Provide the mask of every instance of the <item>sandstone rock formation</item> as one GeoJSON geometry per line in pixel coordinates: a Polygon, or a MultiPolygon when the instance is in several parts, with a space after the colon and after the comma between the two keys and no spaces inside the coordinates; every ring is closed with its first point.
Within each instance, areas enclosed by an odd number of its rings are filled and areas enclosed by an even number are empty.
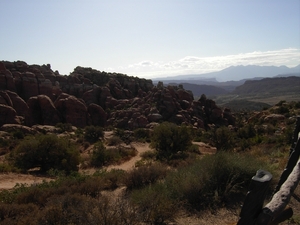
{"type": "Polygon", "coordinates": [[[90,68],[76,67],[69,76],[61,75],[56,71],[52,71],[50,65],[30,65],[21,61],[13,62],[1,61],[0,66],[0,108],[1,112],[0,125],[11,123],[33,126],[38,124],[45,125],[54,125],[59,122],[70,123],[75,126],[82,127],[89,125],[105,126],[109,125],[127,129],[134,129],[147,126],[151,123],[166,121],[182,124],[186,124],[205,129],[211,124],[225,125],[234,124],[235,120],[229,109],[222,110],[211,100],[204,95],[198,100],[194,100],[193,94],[182,87],[172,86],[164,87],[162,81],[155,87],[151,80],[142,79],[135,77],[130,77],[123,74],[101,72],[90,68]]]}

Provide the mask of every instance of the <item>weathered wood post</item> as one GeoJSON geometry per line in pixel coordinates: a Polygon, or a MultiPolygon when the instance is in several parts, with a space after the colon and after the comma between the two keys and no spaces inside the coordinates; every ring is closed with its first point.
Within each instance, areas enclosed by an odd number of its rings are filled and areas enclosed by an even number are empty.
{"type": "Polygon", "coordinates": [[[268,185],[267,185],[271,179],[273,175],[267,175],[271,177],[268,182],[266,178],[261,180],[265,175],[265,171],[257,173],[255,177],[252,178],[250,189],[248,193],[240,214],[240,218],[237,225],[276,225],[292,217],[294,211],[290,208],[286,208],[294,191],[299,183],[300,179],[300,117],[298,115],[296,125],[294,130],[293,141],[288,162],[286,167],[281,176],[278,184],[275,190],[272,200],[262,209],[263,203],[268,185]]]}
{"type": "Polygon", "coordinates": [[[256,222],[257,218],[260,213],[263,206],[263,204],[272,176],[269,172],[262,170],[258,170],[255,176],[252,178],[249,189],[240,214],[240,218],[237,224],[238,225],[254,225],[256,222]]]}
{"type": "Polygon", "coordinates": [[[293,215],[293,213],[290,209],[288,214],[285,210],[285,209],[290,200],[291,197],[299,182],[300,178],[300,160],[298,160],[298,161],[292,172],[289,176],[287,180],[284,182],[279,191],[275,193],[271,201],[263,208],[262,213],[258,216],[257,225],[261,225],[278,224],[278,223],[288,219],[293,215]],[[279,220],[278,221],[278,217],[280,217],[283,219],[279,220]],[[282,215],[283,211],[285,215],[282,215]]]}
{"type": "Polygon", "coordinates": [[[272,199],[264,208],[259,216],[257,225],[279,224],[275,222],[278,217],[283,217],[284,220],[289,219],[293,214],[292,210],[285,216],[281,215],[283,214],[285,208],[289,202],[292,195],[293,195],[294,191],[299,183],[300,179],[300,161],[299,157],[300,147],[300,140],[299,137],[294,150],[290,157],[289,161],[292,161],[292,163],[288,162],[288,166],[290,164],[292,165],[295,159],[291,157],[297,157],[296,160],[297,160],[291,172],[288,176],[284,181],[284,183],[280,186],[278,191],[274,194],[272,199]]]}

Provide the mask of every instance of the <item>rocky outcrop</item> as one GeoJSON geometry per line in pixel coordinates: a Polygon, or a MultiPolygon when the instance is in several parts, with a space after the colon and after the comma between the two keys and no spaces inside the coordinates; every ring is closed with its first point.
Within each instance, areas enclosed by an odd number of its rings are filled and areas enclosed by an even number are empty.
{"type": "Polygon", "coordinates": [[[2,131],[9,132],[18,131],[18,130],[24,133],[25,134],[36,134],[37,132],[38,131],[33,128],[26,126],[18,124],[4,124],[4,125],[0,127],[1,132],[2,131]]]}
{"type": "Polygon", "coordinates": [[[79,99],[71,95],[65,94],[61,94],[58,98],[54,103],[54,104],[56,108],[60,114],[62,119],[61,122],[65,123],[69,123],[77,127],[85,127],[87,124],[87,108],[83,100],[79,100],[79,99]]]}
{"type": "Polygon", "coordinates": [[[45,95],[37,95],[39,96],[32,97],[28,100],[27,104],[29,108],[28,111],[25,121],[26,126],[31,126],[36,124],[47,125],[55,125],[61,121],[59,112],[58,111],[49,97],[45,95]]]}
{"type": "Polygon", "coordinates": [[[205,129],[211,124],[227,125],[234,124],[235,120],[229,109],[222,110],[214,102],[203,95],[198,101],[194,99],[192,92],[185,90],[182,85],[164,87],[162,82],[155,87],[150,80],[127,76],[122,74],[101,72],[90,68],[76,67],[69,76],[60,75],[58,71],[52,71],[50,65],[29,65],[21,61],[13,62],[1,61],[0,66],[0,103],[6,116],[2,118],[2,124],[11,123],[25,124],[29,126],[38,125],[54,125],[58,123],[70,123],[75,126],[82,127],[89,125],[106,126],[113,126],[128,129],[134,129],[147,126],[151,123],[169,121],[178,124],[186,124],[205,129]],[[10,116],[7,114],[12,111],[10,116]]]}
{"type": "Polygon", "coordinates": [[[20,124],[20,121],[15,110],[10,106],[5,105],[1,104],[0,105],[0,126],[4,125],[5,124],[20,124]]]}
{"type": "Polygon", "coordinates": [[[89,105],[87,109],[89,116],[89,124],[91,124],[95,126],[105,126],[106,124],[107,118],[107,114],[101,106],[93,103],[89,105]]]}
{"type": "Polygon", "coordinates": [[[269,114],[271,115],[267,115],[264,119],[265,122],[276,121],[281,121],[285,120],[285,116],[280,114],[269,114]]]}

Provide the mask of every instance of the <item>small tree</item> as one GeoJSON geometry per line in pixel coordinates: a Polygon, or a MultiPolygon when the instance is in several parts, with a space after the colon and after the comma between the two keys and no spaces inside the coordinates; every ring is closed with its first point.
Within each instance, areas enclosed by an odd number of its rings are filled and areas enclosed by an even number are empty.
{"type": "Polygon", "coordinates": [[[218,150],[228,150],[233,149],[234,143],[233,137],[233,133],[226,127],[221,127],[214,130],[213,129],[212,139],[213,143],[218,150]]]}
{"type": "Polygon", "coordinates": [[[63,170],[68,173],[72,171],[77,171],[80,160],[79,152],[74,145],[67,140],[62,138],[59,138],[55,135],[39,135],[37,136],[28,138],[23,140],[15,149],[12,154],[12,158],[16,166],[21,169],[26,170],[37,167],[40,167],[40,172],[45,172],[51,169],[63,170]]]}
{"type": "Polygon", "coordinates": [[[188,128],[185,126],[178,126],[172,123],[166,122],[165,122],[154,128],[151,138],[151,147],[155,148],[158,152],[157,156],[160,158],[171,159],[177,154],[180,152],[183,152],[187,150],[191,145],[191,135],[188,128]]]}
{"type": "Polygon", "coordinates": [[[101,138],[105,137],[104,136],[104,133],[102,128],[98,126],[89,126],[85,127],[85,132],[84,137],[86,141],[93,143],[98,141],[100,137],[101,138]]]}
{"type": "Polygon", "coordinates": [[[105,147],[102,142],[98,141],[94,146],[91,161],[91,165],[98,167],[100,167],[104,165],[108,160],[108,156],[107,151],[105,147]]]}

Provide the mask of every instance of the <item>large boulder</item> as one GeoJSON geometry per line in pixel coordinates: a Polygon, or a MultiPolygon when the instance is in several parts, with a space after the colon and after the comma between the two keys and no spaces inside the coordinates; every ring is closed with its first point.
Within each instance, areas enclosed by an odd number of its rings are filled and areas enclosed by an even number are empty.
{"type": "Polygon", "coordinates": [[[25,121],[26,125],[31,126],[35,124],[48,125],[55,125],[61,121],[59,113],[56,109],[52,101],[48,96],[44,95],[37,95],[39,96],[32,97],[29,99],[27,103],[29,108],[28,111],[25,121]]]}
{"type": "Polygon", "coordinates": [[[4,125],[5,124],[19,124],[21,123],[17,115],[17,112],[10,106],[5,105],[1,104],[0,105],[0,126],[4,125]]]}
{"type": "Polygon", "coordinates": [[[31,97],[39,95],[39,92],[38,81],[35,74],[30,72],[27,72],[22,74],[22,84],[23,96],[22,96],[26,102],[30,97],[31,97]]]}
{"type": "Polygon", "coordinates": [[[87,109],[88,110],[89,118],[89,124],[97,126],[105,126],[107,118],[107,114],[103,109],[102,107],[96,104],[93,103],[89,105],[87,109]]]}
{"type": "Polygon", "coordinates": [[[13,108],[14,108],[19,116],[25,117],[26,113],[27,115],[28,106],[24,100],[18,95],[15,92],[7,91],[6,92],[10,98],[12,103],[13,108]]]}
{"type": "Polygon", "coordinates": [[[0,91],[0,104],[7,105],[13,107],[13,104],[9,96],[6,91],[0,91]]]}
{"type": "Polygon", "coordinates": [[[16,91],[16,88],[13,75],[12,74],[9,70],[3,70],[5,69],[5,65],[4,67],[3,65],[2,70],[0,68],[0,90],[5,90],[16,91]]]}
{"type": "Polygon", "coordinates": [[[54,103],[54,104],[56,108],[59,112],[62,117],[62,122],[65,123],[69,123],[77,127],[85,127],[87,124],[87,108],[83,100],[82,101],[75,97],[71,95],[66,94],[62,93],[58,98],[54,103]]]}

